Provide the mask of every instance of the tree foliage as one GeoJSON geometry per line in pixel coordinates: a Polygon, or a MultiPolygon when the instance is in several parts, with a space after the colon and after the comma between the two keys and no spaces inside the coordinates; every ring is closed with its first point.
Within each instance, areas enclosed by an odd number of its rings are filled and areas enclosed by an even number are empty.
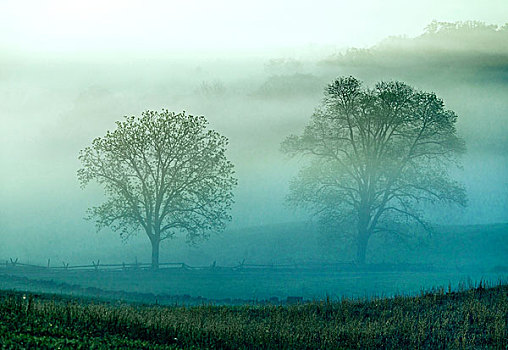
{"type": "Polygon", "coordinates": [[[127,117],[122,121],[117,122],[115,130],[93,140],[92,145],[82,150],[79,156],[82,166],[78,171],[78,179],[83,187],[93,180],[103,186],[107,200],[102,204],[89,210],[89,218],[95,220],[98,228],[109,227],[119,232],[124,239],[136,233],[141,229],[145,231],[153,246],[152,263],[158,265],[158,249],[160,241],[173,237],[177,233],[184,233],[190,242],[206,236],[211,232],[224,229],[226,222],[230,220],[229,210],[233,202],[232,190],[236,183],[232,162],[228,161],[225,154],[228,140],[215,131],[207,129],[208,123],[203,116],[195,116],[163,110],[162,112],[146,111],[139,118],[127,117]]]}
{"type": "Polygon", "coordinates": [[[310,156],[310,162],[291,183],[288,200],[294,205],[307,208],[327,224],[335,225],[337,229],[354,236],[357,244],[357,261],[363,264],[369,237],[379,232],[404,234],[400,227],[417,224],[425,229],[429,229],[421,208],[424,203],[444,202],[466,205],[465,191],[461,185],[448,176],[449,165],[458,164],[458,156],[465,151],[464,141],[457,136],[455,125],[458,116],[445,108],[443,101],[433,93],[419,91],[401,82],[380,82],[372,89],[363,88],[361,82],[352,77],[341,77],[326,87],[323,103],[315,112],[301,136],[291,135],[282,143],[283,151],[291,155],[301,154],[310,156]]]}

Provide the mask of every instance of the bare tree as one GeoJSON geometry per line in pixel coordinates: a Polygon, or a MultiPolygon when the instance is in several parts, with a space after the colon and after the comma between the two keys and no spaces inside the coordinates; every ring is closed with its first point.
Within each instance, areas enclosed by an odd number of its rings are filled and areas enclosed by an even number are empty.
{"type": "Polygon", "coordinates": [[[450,165],[458,165],[458,156],[465,151],[464,141],[457,136],[455,126],[457,118],[455,113],[445,108],[442,100],[432,93],[418,91],[401,82],[380,82],[372,89],[363,88],[360,81],[352,77],[341,77],[326,87],[324,99],[301,136],[290,135],[282,144],[283,151],[291,155],[301,154],[310,156],[310,162],[291,183],[288,199],[293,205],[307,208],[324,222],[335,225],[336,229],[354,238],[357,246],[356,259],[359,264],[365,263],[368,240],[374,234],[381,232],[401,235],[408,234],[404,228],[419,226],[430,229],[422,212],[422,204],[440,201],[466,206],[465,191],[461,185],[449,178],[448,171],[450,165]]]}
{"type": "Polygon", "coordinates": [[[116,129],[112,132],[108,131],[105,136],[94,139],[91,146],[82,150],[79,156],[82,166],[78,171],[78,179],[83,187],[93,180],[103,186],[108,201],[99,206],[88,209],[88,219],[94,219],[99,230],[107,226],[118,232],[125,239],[142,229],[150,240],[152,247],[152,268],[159,268],[159,243],[180,233],[186,234],[188,240],[192,242],[199,238],[207,237],[210,231],[223,230],[227,221],[231,219],[228,213],[233,202],[232,190],[238,181],[234,177],[233,165],[227,159],[225,154],[228,140],[215,131],[206,129],[208,124],[203,116],[196,117],[182,113],[178,114],[165,110],[161,112],[145,111],[140,118],[128,117],[116,123],[116,129]]]}

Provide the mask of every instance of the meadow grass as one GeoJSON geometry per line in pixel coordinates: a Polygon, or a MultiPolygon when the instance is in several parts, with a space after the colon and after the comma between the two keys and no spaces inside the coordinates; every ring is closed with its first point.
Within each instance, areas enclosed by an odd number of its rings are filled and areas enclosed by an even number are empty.
{"type": "Polygon", "coordinates": [[[365,300],[317,301],[293,305],[259,305],[225,306],[206,305],[187,307],[108,303],[86,299],[77,299],[47,295],[34,295],[3,291],[0,296],[0,343],[2,348],[66,348],[89,349],[112,348],[135,349],[303,349],[430,348],[493,348],[506,349],[508,345],[508,285],[504,284],[487,288],[480,286],[459,292],[446,292],[442,289],[412,297],[406,296],[365,300]]]}

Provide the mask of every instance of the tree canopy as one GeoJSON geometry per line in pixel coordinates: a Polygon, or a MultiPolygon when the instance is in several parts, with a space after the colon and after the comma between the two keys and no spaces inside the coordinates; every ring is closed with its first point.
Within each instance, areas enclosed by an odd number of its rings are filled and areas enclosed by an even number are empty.
{"type": "Polygon", "coordinates": [[[159,250],[159,243],[180,233],[184,233],[190,242],[205,237],[212,231],[223,230],[227,221],[231,219],[229,211],[233,202],[233,189],[237,182],[234,176],[233,164],[226,158],[227,139],[215,131],[207,128],[208,124],[204,116],[195,116],[163,110],[162,112],[146,111],[139,117],[125,117],[125,121],[117,121],[115,130],[93,140],[92,145],[82,150],[79,156],[82,166],[78,171],[78,179],[83,187],[93,180],[103,186],[107,200],[102,204],[89,210],[89,218],[95,220],[98,228],[109,227],[125,238],[142,230],[146,233],[152,244],[152,266],[158,268],[159,250]]]}
{"type": "Polygon", "coordinates": [[[465,188],[449,177],[449,166],[458,164],[458,156],[466,150],[463,140],[457,136],[456,128],[457,114],[445,108],[443,101],[433,93],[419,91],[401,82],[378,82],[373,89],[364,88],[359,80],[353,77],[340,77],[326,87],[323,102],[315,112],[301,136],[291,135],[282,144],[283,151],[291,155],[301,154],[310,157],[309,162],[292,182],[288,199],[291,204],[308,209],[324,223],[335,226],[337,230],[354,237],[357,247],[356,260],[364,264],[368,239],[375,233],[406,234],[401,226],[417,225],[429,230],[422,208],[423,203],[443,202],[466,205],[465,188]]]}

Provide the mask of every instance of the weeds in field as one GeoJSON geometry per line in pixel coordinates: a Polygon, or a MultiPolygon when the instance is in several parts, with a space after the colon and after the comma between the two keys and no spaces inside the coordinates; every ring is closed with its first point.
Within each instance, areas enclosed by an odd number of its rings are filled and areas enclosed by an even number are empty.
{"type": "Polygon", "coordinates": [[[237,349],[267,348],[298,349],[375,348],[508,348],[508,284],[485,289],[481,284],[475,288],[460,292],[445,293],[443,289],[413,297],[398,297],[365,301],[345,299],[335,303],[329,300],[286,306],[269,305],[168,307],[97,303],[67,299],[51,299],[5,292],[0,299],[0,342],[3,348],[84,348],[178,349],[182,348],[237,349]]]}

